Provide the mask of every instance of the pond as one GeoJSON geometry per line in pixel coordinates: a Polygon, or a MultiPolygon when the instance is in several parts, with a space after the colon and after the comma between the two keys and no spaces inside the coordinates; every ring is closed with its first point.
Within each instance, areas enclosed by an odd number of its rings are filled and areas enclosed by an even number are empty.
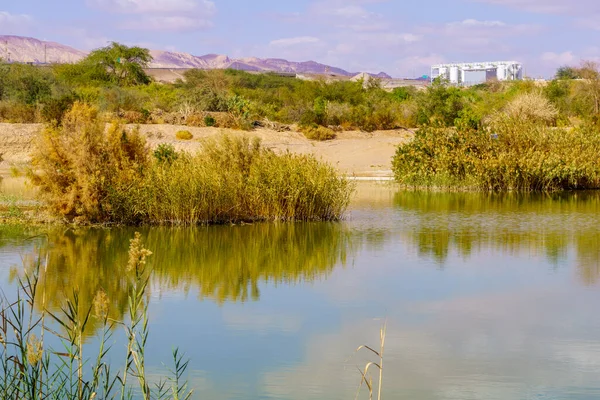
{"type": "MultiPolygon", "coordinates": [[[[147,247],[154,253],[148,261],[153,270],[150,286],[150,332],[148,362],[152,374],[165,371],[161,362],[169,362],[172,346],[178,346],[190,359],[189,382],[196,390],[193,398],[232,399],[353,399],[361,379],[356,366],[363,367],[369,357],[354,350],[361,344],[379,347],[379,329],[387,319],[383,397],[418,400],[483,399],[600,399],[600,192],[547,195],[487,195],[471,193],[414,193],[379,184],[361,183],[347,218],[343,223],[267,224],[189,228],[138,228],[147,247]]],[[[57,309],[74,287],[79,289],[82,307],[88,307],[100,287],[109,295],[111,318],[122,319],[127,307],[126,281],[122,278],[127,259],[127,248],[136,229],[87,229],[0,227],[0,286],[9,298],[15,289],[17,275],[39,247],[49,246],[48,270],[40,282],[50,301],[50,308],[57,309]]],[[[92,321],[88,333],[91,342],[97,323],[92,321]]],[[[117,333],[115,345],[120,351],[124,343],[117,333]]]]}

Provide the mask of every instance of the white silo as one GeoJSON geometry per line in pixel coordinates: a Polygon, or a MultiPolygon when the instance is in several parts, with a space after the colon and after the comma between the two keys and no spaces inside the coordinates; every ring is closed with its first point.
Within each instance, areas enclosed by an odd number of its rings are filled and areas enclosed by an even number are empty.
{"type": "Polygon", "coordinates": [[[459,69],[457,66],[454,66],[450,67],[450,72],[449,79],[450,83],[459,83],[459,69]]]}
{"type": "Polygon", "coordinates": [[[497,68],[497,77],[498,81],[504,81],[506,78],[506,66],[504,65],[498,65],[497,68]]]}

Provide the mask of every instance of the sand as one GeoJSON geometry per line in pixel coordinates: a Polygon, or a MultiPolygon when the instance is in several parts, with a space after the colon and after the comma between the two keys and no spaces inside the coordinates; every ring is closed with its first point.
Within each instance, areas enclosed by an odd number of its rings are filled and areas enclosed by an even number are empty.
{"type": "MultiPolygon", "coordinates": [[[[290,131],[282,132],[261,128],[247,132],[216,128],[199,128],[169,125],[141,125],[140,130],[147,138],[150,146],[155,147],[162,143],[171,143],[179,150],[193,152],[201,148],[203,139],[223,134],[256,136],[262,140],[263,145],[276,151],[287,151],[303,154],[313,154],[318,158],[335,166],[341,174],[359,177],[391,177],[391,159],[398,145],[411,139],[413,132],[402,130],[380,131],[369,133],[353,131],[339,133],[337,139],[325,142],[309,141],[300,132],[290,131]],[[189,130],[195,137],[190,141],[183,141],[176,139],[175,135],[178,130],[189,130]]],[[[38,124],[14,124],[0,123],[0,149],[5,161],[0,164],[0,174],[6,176],[11,165],[24,165],[29,162],[33,138],[43,126],[38,124]]]]}

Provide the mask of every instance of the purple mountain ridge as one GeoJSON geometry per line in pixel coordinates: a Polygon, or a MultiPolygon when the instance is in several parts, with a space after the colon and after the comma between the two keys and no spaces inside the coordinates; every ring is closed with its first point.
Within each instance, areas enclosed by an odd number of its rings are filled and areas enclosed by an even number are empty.
{"type": "MultiPolygon", "coordinates": [[[[225,55],[210,54],[202,56],[195,56],[188,53],[156,50],[150,50],[154,60],[150,63],[149,68],[163,68],[172,69],[187,68],[210,69],[233,69],[260,72],[274,72],[304,74],[325,74],[345,76],[353,76],[357,74],[341,69],[312,61],[300,62],[293,62],[282,59],[270,58],[264,59],[252,57],[233,59],[225,55]]],[[[53,42],[39,40],[34,38],[17,36],[0,35],[0,59],[12,62],[35,63],[74,63],[84,58],[88,53],[68,46],[53,42]]],[[[388,79],[392,77],[382,72],[378,74],[369,74],[378,78],[388,79]]]]}

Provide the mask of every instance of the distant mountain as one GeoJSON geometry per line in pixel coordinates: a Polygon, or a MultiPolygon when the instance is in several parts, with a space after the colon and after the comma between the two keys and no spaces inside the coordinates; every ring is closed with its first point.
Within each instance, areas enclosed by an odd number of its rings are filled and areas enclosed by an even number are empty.
{"type": "MultiPolygon", "coordinates": [[[[355,76],[356,74],[337,68],[311,61],[303,62],[293,62],[282,59],[263,59],[252,57],[236,59],[232,59],[225,55],[212,54],[201,56],[195,56],[187,53],[151,50],[154,59],[149,68],[167,68],[171,69],[182,68],[217,69],[234,69],[247,71],[292,73],[303,74],[328,74],[346,76],[355,76]]],[[[51,63],[68,63],[80,61],[87,53],[78,50],[58,43],[42,41],[32,38],[16,36],[0,36],[0,58],[14,62],[51,63]]],[[[392,78],[388,75],[382,72],[372,76],[380,78],[392,78]]]]}
{"type": "Polygon", "coordinates": [[[0,58],[6,61],[38,63],[69,63],[76,62],[85,57],[86,53],[58,43],[43,41],[34,38],[15,36],[4,36],[0,35],[0,58]]]}

